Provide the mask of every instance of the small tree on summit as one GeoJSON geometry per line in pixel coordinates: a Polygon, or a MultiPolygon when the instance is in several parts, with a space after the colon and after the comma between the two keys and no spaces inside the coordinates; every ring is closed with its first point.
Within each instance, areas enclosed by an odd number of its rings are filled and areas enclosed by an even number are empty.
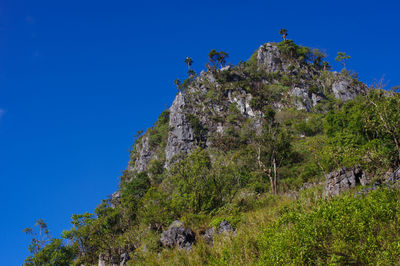
{"type": "Polygon", "coordinates": [[[214,72],[215,72],[218,67],[222,67],[225,66],[226,62],[226,59],[230,56],[225,52],[224,51],[218,52],[214,49],[212,49],[209,53],[209,58],[211,67],[214,72]]]}
{"type": "Polygon", "coordinates": [[[190,70],[190,66],[194,63],[193,62],[192,58],[188,57],[186,57],[184,61],[187,65],[188,69],[189,70],[190,70]]]}
{"type": "Polygon", "coordinates": [[[280,33],[281,37],[285,42],[288,32],[288,30],[284,28],[280,29],[279,35],[280,33]]]}
{"type": "Polygon", "coordinates": [[[338,56],[334,59],[338,62],[342,64],[344,69],[346,69],[346,62],[349,58],[350,60],[350,56],[343,52],[338,52],[337,55],[338,56]]]}

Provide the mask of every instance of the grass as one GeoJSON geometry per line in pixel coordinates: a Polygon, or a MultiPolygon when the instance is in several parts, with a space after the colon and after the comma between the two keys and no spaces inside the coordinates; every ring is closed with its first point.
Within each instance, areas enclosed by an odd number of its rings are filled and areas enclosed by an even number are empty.
{"type": "Polygon", "coordinates": [[[366,264],[399,265],[400,255],[400,205],[398,201],[400,197],[400,192],[396,190],[380,189],[371,193],[364,197],[354,197],[354,193],[349,193],[328,201],[322,198],[322,191],[320,186],[300,192],[297,200],[283,195],[276,197],[266,194],[260,196],[254,203],[257,207],[242,214],[236,230],[235,234],[222,234],[215,237],[213,246],[209,246],[197,235],[198,242],[190,252],[177,249],[164,249],[158,254],[150,253],[143,253],[135,260],[133,264],[150,265],[261,265],[336,264],[340,265],[349,264],[366,264]]]}

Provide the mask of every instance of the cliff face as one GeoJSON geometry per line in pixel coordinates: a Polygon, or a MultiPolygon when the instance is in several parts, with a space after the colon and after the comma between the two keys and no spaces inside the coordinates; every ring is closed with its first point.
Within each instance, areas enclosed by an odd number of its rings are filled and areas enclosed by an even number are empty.
{"type": "Polygon", "coordinates": [[[215,136],[223,135],[227,129],[229,116],[233,114],[240,117],[236,121],[236,127],[251,127],[256,130],[261,126],[261,122],[266,106],[270,106],[277,111],[293,108],[307,112],[316,111],[329,97],[344,101],[350,100],[361,94],[365,94],[368,89],[366,85],[358,81],[345,72],[340,73],[327,71],[324,67],[306,62],[303,58],[294,56],[275,43],[266,43],[258,48],[248,63],[235,66],[229,66],[213,71],[201,72],[199,76],[189,79],[187,83],[177,95],[168,111],[168,131],[163,137],[165,141],[151,144],[152,130],[148,130],[137,142],[127,170],[137,173],[148,170],[152,161],[156,161],[166,169],[181,157],[197,147],[211,147],[215,141],[215,136]]]}

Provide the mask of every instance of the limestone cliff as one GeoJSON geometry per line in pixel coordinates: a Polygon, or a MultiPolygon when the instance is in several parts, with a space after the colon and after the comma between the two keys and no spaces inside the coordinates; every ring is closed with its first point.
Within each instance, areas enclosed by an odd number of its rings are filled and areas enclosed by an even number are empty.
{"type": "Polygon", "coordinates": [[[235,66],[228,66],[214,71],[210,70],[201,72],[197,77],[189,78],[177,95],[168,111],[168,133],[164,136],[165,144],[150,143],[151,129],[146,132],[135,144],[135,148],[130,160],[128,170],[136,173],[148,170],[152,161],[157,161],[162,167],[167,168],[182,156],[199,146],[206,147],[212,146],[216,136],[223,135],[227,128],[229,116],[236,111],[241,118],[236,121],[236,127],[252,127],[256,130],[260,125],[265,106],[270,106],[278,111],[293,108],[307,112],[316,111],[330,96],[342,101],[351,100],[358,95],[366,93],[368,89],[366,85],[360,82],[345,71],[341,73],[327,71],[325,66],[307,62],[303,58],[292,56],[276,43],[267,43],[260,46],[249,61],[235,66]]]}

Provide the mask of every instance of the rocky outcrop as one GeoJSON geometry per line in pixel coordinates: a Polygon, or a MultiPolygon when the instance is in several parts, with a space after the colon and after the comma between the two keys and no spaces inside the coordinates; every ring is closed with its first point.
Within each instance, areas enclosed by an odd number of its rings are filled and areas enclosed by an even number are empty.
{"type": "Polygon", "coordinates": [[[164,247],[174,248],[177,247],[181,249],[190,250],[195,242],[196,241],[194,232],[189,228],[184,227],[183,223],[179,221],[174,221],[169,227],[167,231],[162,232],[161,236],[160,241],[164,247]]]}
{"type": "Polygon", "coordinates": [[[169,110],[170,112],[170,118],[169,123],[170,131],[169,131],[167,144],[165,149],[166,163],[167,168],[172,162],[173,157],[180,154],[186,154],[195,147],[195,142],[194,133],[191,125],[185,114],[185,99],[184,94],[180,92],[176,97],[172,105],[169,110]]]}
{"type": "Polygon", "coordinates": [[[137,153],[136,151],[137,156],[134,162],[134,166],[132,167],[133,166],[128,167],[128,170],[134,170],[138,172],[140,172],[145,171],[148,164],[153,157],[154,155],[154,150],[151,149],[149,145],[149,139],[148,135],[145,134],[142,138],[142,140],[136,145],[137,153]]]}
{"type": "Polygon", "coordinates": [[[201,234],[204,240],[207,244],[212,245],[213,243],[213,239],[216,234],[226,233],[230,233],[235,232],[235,230],[231,225],[230,223],[226,221],[222,221],[217,228],[215,228],[213,227],[208,229],[201,234]]]}
{"type": "Polygon", "coordinates": [[[285,72],[287,71],[288,67],[288,65],[284,60],[280,53],[278,48],[275,44],[271,43],[268,43],[261,45],[259,49],[257,51],[257,59],[258,65],[268,73],[272,73],[280,71],[285,72]]]}
{"type": "Polygon", "coordinates": [[[242,115],[246,117],[255,117],[258,112],[253,111],[251,107],[250,103],[252,99],[252,95],[245,92],[239,89],[237,94],[236,92],[235,96],[230,90],[228,93],[228,99],[230,103],[236,103],[239,110],[242,115]]]}
{"type": "Polygon", "coordinates": [[[110,257],[103,254],[100,254],[99,256],[98,265],[101,266],[124,266],[126,265],[128,260],[129,260],[129,255],[126,251],[124,254],[123,252],[120,256],[116,257],[110,257]]]}
{"type": "Polygon", "coordinates": [[[117,191],[113,193],[111,197],[111,207],[114,208],[119,205],[120,205],[121,201],[121,192],[119,191],[117,191]]]}
{"type": "Polygon", "coordinates": [[[356,195],[365,195],[372,191],[377,189],[383,185],[387,186],[388,187],[397,186],[397,188],[400,184],[400,167],[398,168],[392,172],[389,171],[383,180],[384,181],[379,180],[373,183],[372,186],[365,188],[358,192],[357,193],[356,195]]]}
{"type": "Polygon", "coordinates": [[[368,89],[364,84],[360,83],[355,83],[353,79],[352,79],[347,75],[340,74],[338,73],[334,73],[335,79],[335,80],[332,85],[332,91],[336,98],[339,99],[346,101],[353,99],[358,95],[363,94],[365,94],[368,90],[368,89]]]}
{"type": "Polygon", "coordinates": [[[324,196],[329,197],[339,195],[340,193],[354,187],[359,184],[364,185],[368,184],[368,180],[366,175],[362,169],[358,167],[353,167],[351,168],[342,168],[336,171],[331,172],[325,175],[326,179],[324,190],[324,196]]]}
{"type": "MultiPolygon", "coordinates": [[[[229,106],[235,103],[243,118],[253,120],[248,125],[257,131],[262,126],[261,122],[263,114],[251,104],[255,101],[261,97],[252,94],[246,85],[241,88],[240,81],[245,81],[249,78],[248,73],[239,67],[228,66],[218,70],[203,71],[182,90],[177,95],[169,109],[169,130],[165,147],[159,149],[149,142],[149,131],[143,135],[136,145],[135,153],[129,164],[128,170],[138,173],[147,170],[149,164],[152,159],[163,158],[164,168],[168,168],[198,146],[205,147],[213,145],[212,138],[208,138],[217,134],[223,135],[226,128],[225,120],[229,112],[229,106]],[[199,128],[192,125],[188,115],[196,117],[204,130],[200,137],[197,131],[199,128]]],[[[255,55],[258,71],[267,73],[269,78],[264,78],[259,82],[266,85],[282,84],[280,79],[284,76],[289,80],[281,94],[272,100],[265,100],[266,105],[271,104],[275,109],[280,110],[293,107],[299,110],[311,111],[318,104],[327,99],[326,95],[331,92],[337,98],[346,101],[366,92],[366,86],[345,73],[327,72],[322,73],[322,69],[316,68],[312,65],[287,56],[283,56],[276,43],[267,43],[260,46],[255,55]]],[[[239,123],[238,127],[244,126],[239,123]]]]}

